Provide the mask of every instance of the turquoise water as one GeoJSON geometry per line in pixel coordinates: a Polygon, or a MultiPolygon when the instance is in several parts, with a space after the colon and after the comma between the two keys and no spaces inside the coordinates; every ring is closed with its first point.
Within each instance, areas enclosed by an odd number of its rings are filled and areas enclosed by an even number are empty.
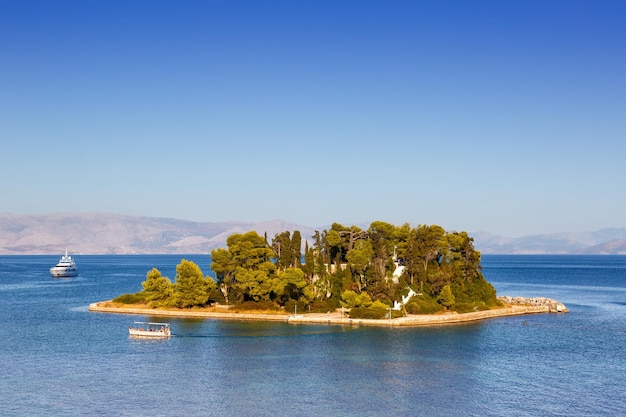
{"type": "MultiPolygon", "coordinates": [[[[0,415],[8,416],[416,416],[619,416],[626,408],[625,362],[622,356],[626,346],[626,256],[483,256],[483,272],[501,295],[549,296],[566,304],[571,313],[499,318],[472,324],[422,328],[370,328],[169,319],[174,335],[170,340],[137,340],[128,338],[127,327],[135,320],[165,320],[161,318],[87,312],[88,304],[139,290],[148,270],[157,266],[165,276],[173,277],[181,256],[107,256],[76,256],[81,276],[67,279],[50,278],[47,270],[58,260],[56,256],[0,256],[0,352],[3,370],[0,380],[0,415]]],[[[206,255],[186,255],[208,273],[211,258],[206,255]]]]}

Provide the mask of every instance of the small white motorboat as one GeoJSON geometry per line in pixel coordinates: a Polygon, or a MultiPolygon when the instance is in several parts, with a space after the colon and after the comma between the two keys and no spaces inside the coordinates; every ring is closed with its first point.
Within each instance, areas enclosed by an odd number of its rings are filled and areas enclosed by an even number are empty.
{"type": "Polygon", "coordinates": [[[134,322],[134,326],[129,326],[129,332],[130,336],[137,337],[160,338],[165,338],[171,336],[170,323],[146,322],[134,322]]]}
{"type": "Polygon", "coordinates": [[[78,270],[75,261],[68,254],[66,249],[65,253],[54,267],[50,268],[50,272],[53,277],[74,277],[78,275],[78,270]]]}

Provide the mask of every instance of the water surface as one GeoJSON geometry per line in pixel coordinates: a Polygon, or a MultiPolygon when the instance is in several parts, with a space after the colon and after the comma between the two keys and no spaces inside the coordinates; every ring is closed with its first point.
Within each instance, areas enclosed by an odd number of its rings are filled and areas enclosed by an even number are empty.
{"type": "MultiPolygon", "coordinates": [[[[437,327],[407,328],[382,328],[193,320],[96,313],[87,312],[88,304],[139,290],[148,270],[155,267],[172,279],[181,256],[160,255],[120,256],[76,256],[81,276],[67,279],[50,278],[48,270],[58,260],[56,256],[0,256],[0,353],[4,370],[0,379],[0,415],[19,416],[348,416],[413,415],[436,416],[619,416],[626,407],[625,363],[621,355],[626,348],[626,256],[483,256],[483,272],[501,295],[547,296],[565,303],[571,313],[496,318],[476,323],[437,327]],[[140,340],[128,338],[127,327],[135,320],[166,320],[172,324],[173,337],[166,340],[140,340]]],[[[197,263],[208,274],[210,256],[190,255],[184,257],[197,263]]]]}

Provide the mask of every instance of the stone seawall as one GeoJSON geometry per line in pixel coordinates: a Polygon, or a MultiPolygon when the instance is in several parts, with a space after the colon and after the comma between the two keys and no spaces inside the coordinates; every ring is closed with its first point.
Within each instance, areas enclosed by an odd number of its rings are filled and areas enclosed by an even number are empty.
{"type": "Polygon", "coordinates": [[[404,317],[389,319],[374,320],[372,319],[353,319],[348,317],[347,314],[343,318],[335,314],[311,314],[296,316],[289,316],[287,320],[290,323],[309,323],[343,325],[399,327],[410,327],[455,324],[470,322],[493,318],[517,315],[548,313],[550,312],[548,308],[544,306],[508,306],[502,308],[476,312],[457,314],[459,313],[452,313],[425,315],[411,315],[404,317]]]}
{"type": "Polygon", "coordinates": [[[337,325],[398,327],[443,325],[470,322],[493,318],[517,315],[548,313],[555,312],[547,305],[508,305],[504,307],[490,310],[458,314],[452,313],[425,315],[411,315],[399,318],[375,320],[371,319],[352,319],[346,314],[340,312],[316,313],[296,315],[276,314],[221,312],[215,311],[210,312],[189,310],[165,310],[145,308],[135,308],[111,306],[105,306],[106,302],[90,304],[89,310],[95,312],[140,315],[159,317],[171,317],[230,320],[239,321],[270,321],[285,322],[295,324],[314,324],[337,325]]]}

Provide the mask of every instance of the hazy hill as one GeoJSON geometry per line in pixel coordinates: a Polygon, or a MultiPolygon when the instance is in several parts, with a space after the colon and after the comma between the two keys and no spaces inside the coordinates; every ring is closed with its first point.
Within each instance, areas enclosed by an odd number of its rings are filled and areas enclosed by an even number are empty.
{"type": "Polygon", "coordinates": [[[577,253],[594,254],[626,254],[626,239],[616,239],[610,241],[599,244],[582,250],[577,253]]]}
{"type": "Polygon", "coordinates": [[[610,228],[592,232],[547,234],[543,235],[530,235],[517,238],[510,238],[491,234],[487,232],[469,233],[474,237],[475,245],[482,253],[501,254],[626,254],[626,228],[610,228]]]}
{"type": "Polygon", "coordinates": [[[313,228],[277,220],[256,223],[234,222],[195,222],[164,218],[140,217],[98,213],[54,213],[56,214],[29,215],[0,214],[0,254],[54,254],[63,252],[67,249],[71,253],[100,254],[172,254],[207,253],[214,248],[226,246],[225,242],[229,235],[254,230],[261,235],[267,233],[269,240],[278,232],[299,230],[304,237],[314,233],[313,228]]]}
{"type": "MultiPolygon", "coordinates": [[[[276,220],[255,223],[237,222],[196,222],[165,218],[140,217],[101,213],[60,213],[37,215],[0,214],[0,254],[58,254],[67,250],[74,254],[179,254],[208,253],[214,248],[226,246],[226,240],[229,235],[254,230],[262,236],[265,232],[270,240],[279,232],[299,230],[304,238],[310,238],[315,230],[327,229],[331,226],[312,227],[276,220]]],[[[626,228],[611,228],[594,232],[533,235],[516,238],[510,238],[491,234],[487,232],[468,232],[475,240],[475,248],[486,254],[626,254],[626,228]]],[[[368,225],[357,225],[364,228],[368,225]]]]}

